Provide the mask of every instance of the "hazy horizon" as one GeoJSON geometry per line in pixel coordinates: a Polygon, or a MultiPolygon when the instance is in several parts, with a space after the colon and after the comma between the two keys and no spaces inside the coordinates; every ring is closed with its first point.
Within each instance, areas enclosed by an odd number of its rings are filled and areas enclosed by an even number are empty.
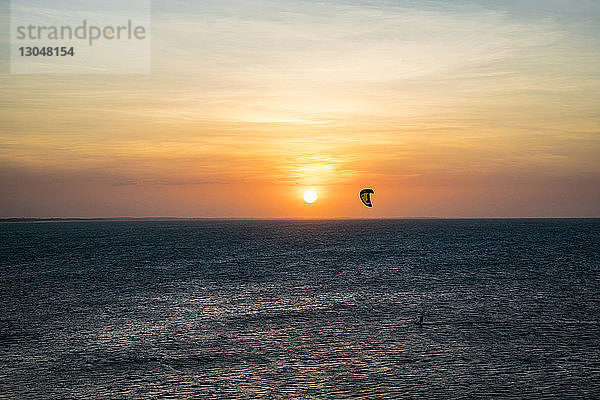
{"type": "Polygon", "coordinates": [[[85,217],[58,217],[0,217],[0,222],[10,222],[19,221],[30,222],[91,221],[191,221],[197,220],[220,221],[309,221],[328,221],[351,220],[455,220],[523,220],[584,219],[600,219],[600,216],[578,217],[554,217],[550,216],[534,217],[515,217],[511,216],[499,217],[466,217],[412,216],[384,217],[351,217],[347,216],[329,217],[180,217],[158,216],[141,216],[137,217],[125,216],[107,216],[85,217]]]}

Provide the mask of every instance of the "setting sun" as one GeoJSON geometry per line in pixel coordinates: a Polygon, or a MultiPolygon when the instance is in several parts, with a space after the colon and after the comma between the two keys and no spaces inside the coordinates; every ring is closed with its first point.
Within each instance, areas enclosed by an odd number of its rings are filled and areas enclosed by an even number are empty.
{"type": "Polygon", "coordinates": [[[307,191],[303,193],[303,198],[306,203],[314,203],[317,199],[317,193],[313,191],[307,191]]]}

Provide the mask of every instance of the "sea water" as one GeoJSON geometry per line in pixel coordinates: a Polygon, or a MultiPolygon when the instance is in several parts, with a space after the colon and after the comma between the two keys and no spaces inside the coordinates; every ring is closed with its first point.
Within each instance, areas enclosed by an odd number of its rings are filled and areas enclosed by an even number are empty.
{"type": "Polygon", "coordinates": [[[197,221],[97,221],[0,224],[0,399],[215,398],[320,399],[461,398],[600,398],[600,219],[497,219],[493,220],[197,221]],[[425,318],[422,327],[413,323],[421,314],[425,318]]]}

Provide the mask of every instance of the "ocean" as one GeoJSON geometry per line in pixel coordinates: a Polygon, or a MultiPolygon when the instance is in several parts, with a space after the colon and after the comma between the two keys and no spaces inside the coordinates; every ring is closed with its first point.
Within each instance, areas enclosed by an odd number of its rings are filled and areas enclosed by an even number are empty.
{"type": "Polygon", "coordinates": [[[418,219],[414,220],[269,221],[209,220],[0,223],[0,399],[349,399],[600,398],[600,219],[492,219],[452,220],[418,219]],[[414,322],[422,314],[423,326],[414,322]]]}

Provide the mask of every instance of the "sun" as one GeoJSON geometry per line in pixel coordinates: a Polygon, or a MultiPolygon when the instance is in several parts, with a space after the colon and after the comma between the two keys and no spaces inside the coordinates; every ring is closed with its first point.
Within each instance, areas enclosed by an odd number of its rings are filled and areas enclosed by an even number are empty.
{"type": "Polygon", "coordinates": [[[306,203],[314,203],[317,199],[317,193],[313,191],[305,191],[303,195],[303,198],[306,203]]]}

